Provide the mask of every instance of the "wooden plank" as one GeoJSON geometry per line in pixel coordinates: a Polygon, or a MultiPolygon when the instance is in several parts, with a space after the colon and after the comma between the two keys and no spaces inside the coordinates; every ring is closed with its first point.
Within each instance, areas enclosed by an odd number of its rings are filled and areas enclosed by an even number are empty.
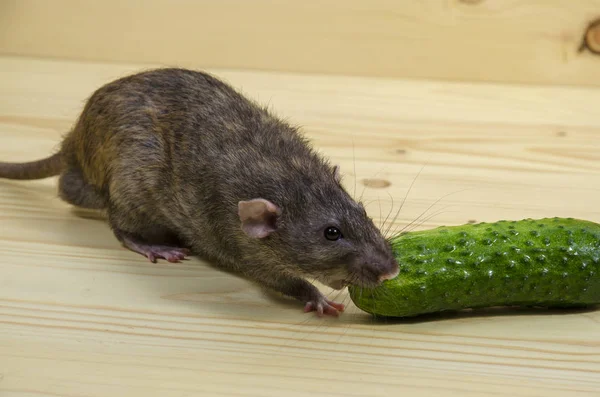
{"type": "Polygon", "coordinates": [[[88,60],[173,64],[196,67],[245,69],[385,77],[403,77],[468,81],[486,81],[534,84],[600,85],[600,58],[588,52],[578,53],[587,24],[600,17],[600,0],[573,1],[569,0],[404,0],[335,0],[331,1],[311,0],[298,2],[263,0],[151,0],[141,1],[125,0],[86,1],[72,0],[0,0],[0,53],[88,60]]]}
{"type": "MultiPolygon", "coordinates": [[[[100,216],[78,216],[56,197],[56,179],[28,182],[0,181],[0,320],[0,396],[170,396],[193,395],[228,396],[472,396],[493,395],[530,396],[597,396],[600,392],[600,311],[559,313],[493,310],[435,317],[420,321],[376,322],[350,304],[349,311],[337,319],[318,319],[302,313],[298,305],[262,291],[251,283],[218,270],[197,258],[179,264],[153,263],[120,247],[100,216]]],[[[379,224],[394,203],[396,209],[422,169],[394,226],[404,227],[431,206],[424,218],[445,210],[417,227],[426,228],[475,220],[552,216],[574,216],[600,221],[600,175],[600,115],[593,106],[600,101],[600,89],[508,86],[292,75],[214,69],[215,73],[303,127],[318,148],[341,164],[348,190],[363,193],[370,212],[379,224]]],[[[25,160],[44,156],[55,147],[93,90],[110,79],[138,70],[141,66],[43,61],[0,57],[0,160],[25,160]]],[[[349,303],[345,292],[338,298],[349,303]]]]}

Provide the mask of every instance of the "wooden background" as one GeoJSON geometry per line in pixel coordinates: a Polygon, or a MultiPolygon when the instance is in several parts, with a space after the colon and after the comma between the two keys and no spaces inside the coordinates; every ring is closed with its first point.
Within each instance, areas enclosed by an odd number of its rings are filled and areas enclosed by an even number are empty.
{"type": "Polygon", "coordinates": [[[110,0],[96,1],[64,0],[0,0],[0,53],[90,60],[161,63],[208,67],[354,75],[377,77],[401,77],[504,82],[527,84],[561,84],[598,85],[600,80],[597,55],[578,51],[588,24],[600,17],[600,0],[303,0],[110,0]]]}
{"type": "MultiPolygon", "coordinates": [[[[600,1],[517,0],[445,1],[191,1],[72,1],[0,0],[0,161],[22,161],[43,157],[56,147],[94,89],[115,78],[152,66],[174,64],[207,69],[301,126],[317,148],[341,165],[348,190],[368,201],[368,210],[379,224],[406,199],[392,230],[526,217],[571,216],[600,222],[600,88],[600,58],[588,51],[577,52],[588,23],[600,15],[600,1]]],[[[349,310],[338,319],[320,319],[302,313],[300,305],[270,294],[197,258],[179,264],[153,263],[120,247],[99,214],[76,212],[56,197],[56,178],[30,182],[0,181],[0,323],[0,397],[91,396],[592,396],[600,396],[600,311],[568,312],[488,310],[378,323],[352,305],[345,292],[339,295],[323,287],[323,291],[349,304],[349,310]]]]}

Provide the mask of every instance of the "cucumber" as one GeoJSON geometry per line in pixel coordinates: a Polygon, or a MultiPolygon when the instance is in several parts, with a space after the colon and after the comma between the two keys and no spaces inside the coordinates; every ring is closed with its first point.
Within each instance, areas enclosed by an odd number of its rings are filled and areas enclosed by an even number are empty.
{"type": "Polygon", "coordinates": [[[551,308],[584,307],[600,303],[600,224],[572,218],[546,218],[461,225],[400,234],[390,239],[401,269],[398,276],[373,288],[365,288],[355,285],[348,286],[350,297],[357,307],[376,316],[397,317],[410,317],[433,312],[503,306],[537,306],[551,308]]]}

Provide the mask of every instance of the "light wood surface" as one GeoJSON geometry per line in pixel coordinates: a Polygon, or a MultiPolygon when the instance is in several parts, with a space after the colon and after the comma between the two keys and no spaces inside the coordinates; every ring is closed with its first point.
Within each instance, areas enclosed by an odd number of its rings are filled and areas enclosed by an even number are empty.
{"type": "Polygon", "coordinates": [[[328,0],[281,1],[265,0],[114,0],[92,1],[68,0],[0,0],[0,54],[11,54],[105,61],[172,63],[175,59],[179,65],[190,66],[356,75],[375,77],[430,78],[470,81],[489,81],[531,84],[557,84],[600,85],[600,56],[578,51],[588,24],[600,16],[600,0],[328,0]]]}
{"type": "MultiPolygon", "coordinates": [[[[101,218],[93,214],[76,214],[56,197],[56,178],[30,182],[0,181],[0,365],[0,397],[77,396],[583,396],[600,396],[600,312],[490,311],[429,317],[415,321],[376,322],[350,304],[345,292],[338,297],[351,306],[339,319],[320,319],[302,313],[299,304],[269,294],[232,274],[226,274],[195,258],[182,264],[152,263],[120,247],[101,218]]],[[[528,87],[295,75],[221,70],[210,70],[253,97],[268,103],[280,114],[301,125],[317,147],[341,165],[348,188],[371,203],[367,208],[378,222],[399,205],[414,182],[395,224],[403,228],[424,213],[423,228],[474,221],[552,216],[573,216],[600,222],[600,90],[585,88],[528,87]]],[[[22,161],[39,158],[54,149],[94,89],[116,77],[138,70],[139,66],[49,61],[0,57],[0,160],[22,161]]]]}

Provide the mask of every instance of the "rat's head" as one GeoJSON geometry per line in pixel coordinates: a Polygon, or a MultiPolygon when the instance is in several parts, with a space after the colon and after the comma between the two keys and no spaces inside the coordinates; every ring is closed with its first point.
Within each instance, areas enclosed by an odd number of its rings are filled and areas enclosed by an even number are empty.
{"type": "Polygon", "coordinates": [[[349,283],[368,287],[378,285],[384,280],[394,278],[398,273],[398,265],[389,242],[382,235],[369,216],[361,203],[357,203],[341,186],[337,167],[335,167],[330,178],[321,181],[311,189],[306,189],[290,198],[294,204],[285,201],[278,205],[268,200],[260,198],[239,202],[238,209],[243,231],[270,251],[289,262],[290,270],[302,276],[315,279],[335,289],[341,289],[349,283]]]}

